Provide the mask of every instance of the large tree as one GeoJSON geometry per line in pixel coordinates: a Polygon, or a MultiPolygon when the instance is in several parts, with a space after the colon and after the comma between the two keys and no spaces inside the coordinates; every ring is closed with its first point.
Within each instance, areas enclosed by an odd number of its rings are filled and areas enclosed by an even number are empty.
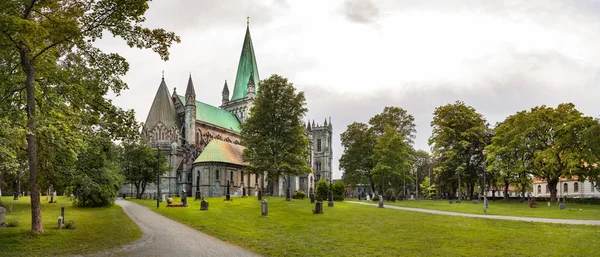
{"type": "Polygon", "coordinates": [[[341,143],[344,148],[344,151],[339,161],[340,168],[343,170],[343,180],[347,183],[353,185],[365,182],[369,183],[373,192],[374,190],[374,183],[371,171],[375,166],[375,162],[373,158],[374,148],[376,141],[376,137],[367,124],[355,122],[347,126],[347,129],[341,135],[341,143]]]}
{"type": "MultiPolygon", "coordinates": [[[[110,91],[117,94],[127,86],[120,78],[129,69],[125,59],[117,54],[105,54],[93,45],[94,41],[100,39],[106,33],[123,38],[130,47],[150,48],[157,52],[164,60],[168,59],[168,47],[180,39],[172,33],[161,29],[151,30],[143,27],[144,14],[148,7],[147,0],[56,0],[52,1],[20,0],[0,0],[0,53],[1,63],[10,65],[7,83],[2,94],[16,103],[27,116],[26,132],[31,198],[32,224],[32,232],[43,232],[40,205],[38,173],[39,169],[38,144],[39,122],[44,116],[35,111],[39,110],[66,116],[74,114],[87,118],[90,123],[89,129],[98,128],[92,124],[103,122],[103,128],[111,132],[111,136],[122,136],[122,129],[134,121],[132,113],[124,111],[114,106],[111,101],[103,97],[110,91]],[[71,109],[72,113],[64,112],[71,109]]],[[[53,124],[50,120],[44,124],[53,124]]]]}
{"type": "Polygon", "coordinates": [[[294,86],[285,78],[278,75],[273,75],[259,83],[260,88],[251,108],[249,117],[241,126],[241,143],[245,148],[243,154],[245,161],[249,163],[247,170],[252,173],[261,175],[265,174],[272,184],[278,179],[287,176],[294,176],[312,172],[307,163],[309,155],[308,144],[308,139],[302,119],[307,111],[305,107],[305,97],[303,92],[297,92],[294,86]]]}
{"type": "MultiPolygon", "coordinates": [[[[477,113],[473,107],[465,105],[464,102],[458,101],[453,104],[449,104],[435,108],[434,117],[431,126],[433,130],[429,142],[434,155],[440,162],[439,166],[435,168],[437,175],[452,181],[452,185],[456,185],[460,188],[459,193],[462,193],[461,185],[464,183],[467,187],[467,191],[472,197],[476,184],[479,180],[483,171],[483,150],[486,145],[487,138],[489,134],[487,125],[483,115],[477,113]]],[[[452,186],[445,189],[450,189],[452,193],[456,187],[452,186]]]]}
{"type": "Polygon", "coordinates": [[[121,172],[125,178],[125,182],[133,184],[136,188],[136,197],[141,198],[145,191],[147,185],[151,183],[156,183],[158,179],[158,175],[164,173],[169,170],[169,165],[166,154],[159,157],[157,152],[152,150],[152,149],[148,144],[138,137],[139,138],[128,140],[122,143],[121,156],[120,154],[121,172]]]}
{"type": "Polygon", "coordinates": [[[378,187],[381,194],[391,187],[392,190],[397,191],[401,186],[403,189],[402,196],[406,196],[406,182],[410,182],[414,181],[414,176],[410,173],[412,168],[413,162],[412,158],[410,158],[410,146],[404,140],[404,136],[392,127],[386,127],[385,132],[382,136],[378,137],[374,149],[374,159],[377,163],[371,172],[374,178],[375,184],[378,187]]]}
{"type": "Polygon", "coordinates": [[[412,144],[415,137],[416,130],[416,126],[414,123],[414,117],[410,114],[404,109],[399,107],[389,106],[384,108],[383,112],[376,115],[372,117],[369,121],[371,128],[375,135],[379,136],[383,135],[386,131],[386,127],[390,127],[396,130],[400,134],[404,137],[404,141],[408,143],[408,144],[412,144]]]}

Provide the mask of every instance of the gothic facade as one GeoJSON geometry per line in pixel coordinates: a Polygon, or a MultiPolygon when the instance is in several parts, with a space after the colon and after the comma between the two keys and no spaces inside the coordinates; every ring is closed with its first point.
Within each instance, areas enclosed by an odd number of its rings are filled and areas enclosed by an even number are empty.
{"type": "MultiPolygon", "coordinates": [[[[222,105],[218,107],[196,100],[196,91],[190,74],[184,95],[179,95],[174,88],[171,94],[163,76],[143,128],[142,135],[148,139],[155,150],[169,157],[169,163],[172,169],[161,178],[160,191],[164,194],[180,194],[184,189],[189,197],[197,193],[207,197],[216,197],[225,195],[228,182],[231,195],[243,194],[254,195],[259,187],[271,188],[274,194],[282,194],[283,180],[269,182],[262,176],[244,173],[245,162],[242,157],[243,148],[240,144],[240,124],[246,120],[253,101],[259,90],[260,78],[248,25],[246,32],[237,71],[233,92],[230,97],[229,87],[226,79],[221,95],[222,105]]],[[[319,178],[331,181],[331,169],[332,149],[331,145],[332,129],[331,120],[325,120],[323,125],[315,124],[314,120],[306,125],[306,131],[310,141],[311,154],[308,163],[316,172],[302,176],[287,178],[293,190],[311,191],[319,178]]],[[[148,192],[155,192],[156,188],[149,187],[148,192]]]]}

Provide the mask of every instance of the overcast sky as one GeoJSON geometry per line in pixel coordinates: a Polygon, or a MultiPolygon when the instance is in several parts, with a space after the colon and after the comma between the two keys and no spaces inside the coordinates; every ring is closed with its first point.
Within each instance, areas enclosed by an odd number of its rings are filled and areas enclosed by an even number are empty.
{"type": "Polygon", "coordinates": [[[150,50],[129,49],[119,38],[108,37],[97,44],[105,51],[119,53],[130,62],[130,71],[124,78],[130,88],[119,96],[111,96],[117,105],[126,109],[134,109],[139,122],[145,121],[164,69],[168,89],[183,93],[191,72],[198,100],[217,106],[221,105],[221,92],[225,78],[233,85],[246,27],[246,17],[250,16],[250,28],[261,79],[277,74],[288,78],[301,91],[306,93],[308,111],[307,118],[322,124],[325,118],[331,117],[334,131],[334,179],[342,176],[337,163],[343,151],[339,136],[353,121],[364,122],[387,106],[400,106],[416,117],[417,133],[414,148],[430,151],[427,141],[431,134],[430,124],[435,107],[461,100],[475,108],[493,124],[518,111],[541,105],[555,106],[560,103],[571,102],[587,116],[600,117],[600,73],[600,2],[583,0],[561,1],[535,1],[529,4],[522,1],[371,1],[365,0],[327,1],[210,1],[156,0],[150,3],[146,25],[151,28],[161,27],[177,33],[183,42],[172,47],[169,61],[164,62],[150,50]]]}

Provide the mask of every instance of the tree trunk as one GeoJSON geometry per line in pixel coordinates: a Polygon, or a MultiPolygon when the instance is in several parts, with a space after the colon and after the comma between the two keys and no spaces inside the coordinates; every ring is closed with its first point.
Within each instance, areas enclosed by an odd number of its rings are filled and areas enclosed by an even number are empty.
{"type": "Polygon", "coordinates": [[[508,188],[510,184],[510,181],[509,183],[506,179],[504,182],[504,200],[508,200],[509,199],[508,196],[508,188]]]}
{"type": "Polygon", "coordinates": [[[492,191],[492,201],[495,201],[495,194],[496,190],[494,188],[492,191]]]}
{"type": "Polygon", "coordinates": [[[42,224],[42,219],[40,205],[41,203],[38,182],[38,168],[37,147],[36,128],[35,121],[36,117],[35,110],[35,86],[34,82],[35,76],[34,66],[29,57],[29,51],[26,50],[22,44],[18,52],[20,52],[21,65],[26,75],[26,87],[27,103],[26,107],[27,111],[27,120],[28,132],[26,137],[28,145],[27,150],[28,154],[29,174],[29,179],[31,195],[31,208],[32,220],[31,229],[33,233],[39,233],[44,232],[42,224]]]}
{"type": "Polygon", "coordinates": [[[554,181],[548,181],[548,186],[551,193],[551,197],[550,201],[552,202],[556,202],[557,200],[557,189],[556,187],[558,183],[558,180],[554,181]]]}
{"type": "Polygon", "coordinates": [[[140,188],[140,184],[141,183],[137,182],[132,183],[135,185],[136,189],[136,198],[141,199],[140,188]]]}
{"type": "MultiPolygon", "coordinates": [[[[143,194],[144,194],[146,185],[146,181],[142,181],[141,184],[141,188],[140,199],[143,194]]],[[[158,189],[157,192],[158,194],[158,189]]]]}

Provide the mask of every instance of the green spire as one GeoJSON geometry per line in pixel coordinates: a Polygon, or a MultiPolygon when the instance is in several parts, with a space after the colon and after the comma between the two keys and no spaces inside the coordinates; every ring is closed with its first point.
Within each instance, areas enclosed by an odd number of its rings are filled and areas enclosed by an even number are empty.
{"type": "MultiPolygon", "coordinates": [[[[237,100],[243,98],[247,96],[248,90],[247,86],[250,78],[252,77],[256,86],[260,80],[252,42],[249,30],[249,24],[247,28],[240,58],[235,82],[234,89],[232,96],[231,101],[237,100]]],[[[257,86],[254,93],[258,92],[258,88],[257,86]]]]}

